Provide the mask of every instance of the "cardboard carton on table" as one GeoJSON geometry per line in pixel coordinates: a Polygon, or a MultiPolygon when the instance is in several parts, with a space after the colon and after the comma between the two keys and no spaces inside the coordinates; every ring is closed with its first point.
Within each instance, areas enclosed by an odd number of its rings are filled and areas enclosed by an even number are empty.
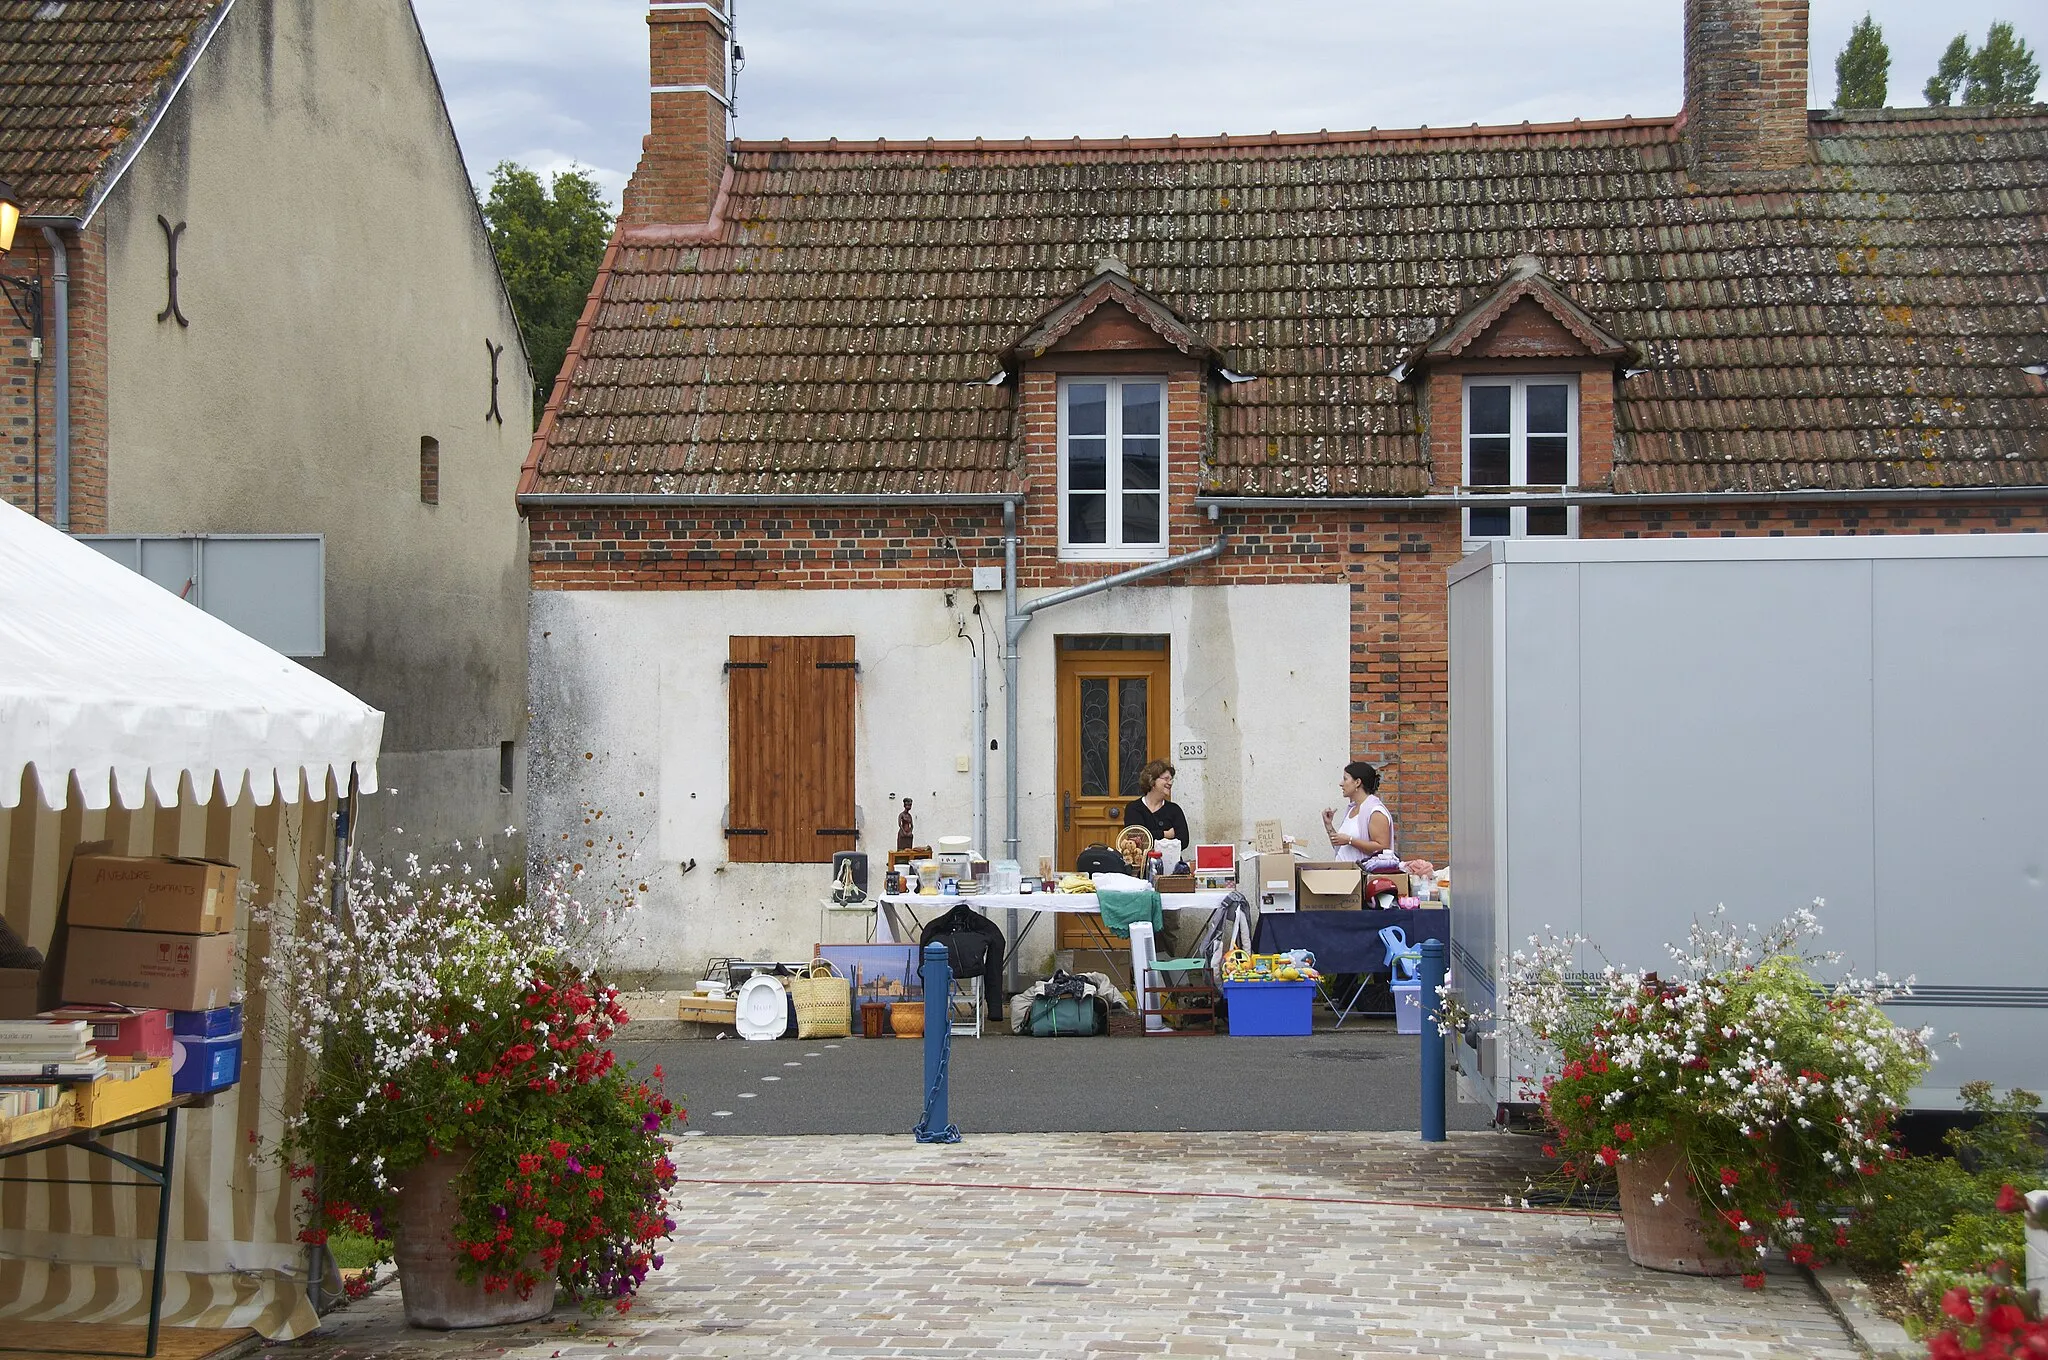
{"type": "Polygon", "coordinates": [[[81,853],[72,862],[67,900],[69,925],[205,936],[235,930],[238,871],[232,864],[190,857],[138,857],[81,853]]]}
{"type": "Polygon", "coordinates": [[[73,927],[67,937],[63,993],[65,1002],[105,1002],[178,1011],[205,1011],[228,1005],[237,982],[237,945],[233,934],[197,935],[73,927]]]}

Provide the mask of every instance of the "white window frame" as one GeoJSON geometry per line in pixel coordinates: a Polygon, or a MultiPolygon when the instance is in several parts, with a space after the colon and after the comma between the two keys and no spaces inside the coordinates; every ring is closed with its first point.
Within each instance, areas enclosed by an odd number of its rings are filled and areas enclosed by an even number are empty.
{"type": "MultiPolygon", "coordinates": [[[[1512,488],[1528,486],[1526,392],[1528,386],[1564,384],[1569,388],[1567,411],[1567,487],[1576,486],[1580,467],[1580,384],[1576,373],[1546,374],[1473,374],[1464,376],[1461,391],[1461,477],[1467,494],[1529,494],[1512,488]],[[1510,417],[1509,486],[1504,488],[1474,486],[1471,481],[1471,391],[1474,386],[1511,386],[1510,417]]],[[[1526,538],[1527,509],[1513,506],[1509,510],[1509,532],[1505,535],[1477,535],[1472,528],[1472,509],[1461,511],[1461,531],[1468,548],[1502,537],[1526,538]]],[[[1567,506],[1565,538],[1579,537],[1579,507],[1567,506]]]]}
{"type": "Polygon", "coordinates": [[[1064,561],[1146,562],[1168,557],[1170,534],[1168,492],[1171,482],[1169,383],[1164,374],[1077,374],[1060,378],[1056,398],[1057,482],[1059,558],[1064,561]],[[1121,388],[1130,383],[1155,384],[1160,391],[1160,543],[1125,544],[1122,540],[1122,473],[1121,388]],[[1071,544],[1069,538],[1068,396],[1071,385],[1108,385],[1105,470],[1106,542],[1101,544],[1071,544]]]}

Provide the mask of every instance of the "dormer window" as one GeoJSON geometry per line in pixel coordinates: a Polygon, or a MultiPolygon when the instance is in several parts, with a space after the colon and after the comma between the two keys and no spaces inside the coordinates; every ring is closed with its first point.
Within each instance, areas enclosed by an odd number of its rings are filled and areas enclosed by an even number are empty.
{"type": "MultiPolygon", "coordinates": [[[[1498,487],[1509,494],[1522,494],[1529,488],[1564,488],[1578,482],[1578,382],[1574,374],[1539,376],[1469,376],[1464,383],[1464,486],[1475,493],[1498,487]]],[[[1464,538],[1573,537],[1577,530],[1577,509],[1554,505],[1466,509],[1464,538]]]]}
{"type": "Polygon", "coordinates": [[[1166,381],[1159,377],[1087,377],[1064,378],[1059,386],[1059,489],[1061,558],[1072,560],[1140,561],[1163,558],[1167,550],[1164,506],[1166,479],[1166,381]]]}

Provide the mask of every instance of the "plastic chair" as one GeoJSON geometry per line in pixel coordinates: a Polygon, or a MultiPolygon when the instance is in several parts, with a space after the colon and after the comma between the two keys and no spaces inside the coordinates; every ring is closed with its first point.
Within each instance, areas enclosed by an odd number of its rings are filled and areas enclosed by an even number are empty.
{"type": "Polygon", "coordinates": [[[956,975],[952,979],[949,989],[947,1011],[949,1033],[953,1036],[980,1037],[984,1019],[984,991],[980,977],[961,977],[956,975]]]}
{"type": "Polygon", "coordinates": [[[1214,985],[1208,960],[1202,957],[1158,959],[1152,925],[1134,921],[1130,927],[1132,975],[1144,1035],[1215,1034],[1218,990],[1214,985]]]}

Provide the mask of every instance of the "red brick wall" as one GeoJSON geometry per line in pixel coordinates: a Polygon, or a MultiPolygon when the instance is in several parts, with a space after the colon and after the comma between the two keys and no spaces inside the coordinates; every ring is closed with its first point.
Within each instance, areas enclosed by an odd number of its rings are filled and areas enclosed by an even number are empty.
{"type": "Polygon", "coordinates": [[[1808,0],[1687,0],[1685,18],[1685,102],[1683,134],[1689,164],[1703,181],[1742,184],[1803,169],[1810,161],[1808,126],[1808,0]]]}
{"type": "Polygon", "coordinates": [[[1610,480],[1615,451],[1614,390],[1616,373],[1611,362],[1575,358],[1528,360],[1510,366],[1481,359],[1433,365],[1424,380],[1425,433],[1435,487],[1448,490],[1463,485],[1463,384],[1469,374],[1513,376],[1519,373],[1578,373],[1579,386],[1579,482],[1580,487],[1604,488],[1610,480]]]}
{"type": "MultiPolygon", "coordinates": [[[[23,228],[0,268],[17,277],[37,277],[43,281],[45,347],[39,373],[29,360],[29,330],[18,322],[11,308],[0,308],[0,499],[55,523],[57,447],[56,300],[48,249],[40,231],[23,228]],[[32,381],[39,403],[41,480],[39,508],[32,505],[35,480],[30,399],[32,381]]],[[[81,239],[66,235],[69,274],[72,441],[72,531],[81,533],[102,532],[107,529],[105,280],[104,251],[97,229],[81,239]]]]}
{"type": "Polygon", "coordinates": [[[1589,509],[1582,512],[1580,532],[1583,538],[1796,536],[2040,532],[2048,531],[2048,504],[2023,505],[1844,505],[1782,506],[1589,509]]]}

